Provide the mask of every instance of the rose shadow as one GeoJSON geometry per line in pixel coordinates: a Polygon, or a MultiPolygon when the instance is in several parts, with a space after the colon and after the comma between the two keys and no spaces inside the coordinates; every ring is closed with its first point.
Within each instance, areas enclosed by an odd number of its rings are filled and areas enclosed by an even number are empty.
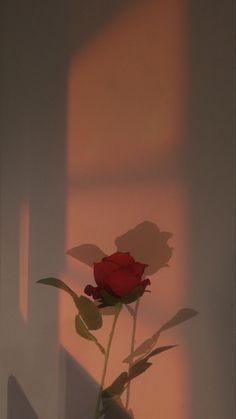
{"type": "MultiPolygon", "coordinates": [[[[115,244],[117,248],[117,251],[124,252],[129,252],[137,260],[148,265],[148,266],[145,272],[148,276],[154,274],[162,268],[167,266],[172,254],[172,248],[167,245],[167,241],[172,237],[172,233],[166,232],[162,232],[157,225],[149,221],[144,221],[115,239],[115,244]]],[[[86,264],[92,268],[94,262],[100,262],[103,257],[107,254],[95,244],[83,244],[70,249],[67,254],[86,264]]]]}

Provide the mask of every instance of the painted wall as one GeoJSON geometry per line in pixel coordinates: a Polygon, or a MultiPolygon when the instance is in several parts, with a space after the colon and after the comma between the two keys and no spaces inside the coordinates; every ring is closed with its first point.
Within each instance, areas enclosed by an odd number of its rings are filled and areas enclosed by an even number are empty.
{"type": "MultiPolygon", "coordinates": [[[[234,418],[234,367],[235,341],[234,234],[235,230],[234,159],[234,73],[233,60],[234,24],[233,1],[220,2],[175,0],[97,1],[52,1],[37,4],[27,1],[20,3],[3,1],[1,29],[2,33],[1,186],[0,371],[0,417],[4,419],[91,419],[101,372],[101,355],[89,343],[78,338],[73,326],[75,311],[68,296],[35,284],[37,280],[46,276],[61,277],[79,292],[93,279],[90,267],[67,256],[65,251],[74,246],[85,243],[95,244],[106,253],[112,253],[120,245],[117,239],[144,221],[155,223],[162,230],[173,233],[170,244],[174,249],[169,268],[151,272],[152,293],[145,298],[141,306],[137,343],[141,342],[153,333],[182,307],[193,307],[200,313],[195,319],[161,336],[160,344],[180,343],[178,350],[159,359],[145,375],[134,383],[131,395],[131,403],[136,419],[177,419],[234,418]]],[[[123,368],[120,361],[129,351],[130,313],[123,312],[119,323],[120,331],[113,348],[113,363],[107,378],[109,383],[123,368]]],[[[105,317],[106,332],[99,332],[100,340],[105,341],[111,318],[105,317]]],[[[149,233],[145,249],[153,249],[149,233]]],[[[135,249],[133,238],[129,243],[135,249]]]]}

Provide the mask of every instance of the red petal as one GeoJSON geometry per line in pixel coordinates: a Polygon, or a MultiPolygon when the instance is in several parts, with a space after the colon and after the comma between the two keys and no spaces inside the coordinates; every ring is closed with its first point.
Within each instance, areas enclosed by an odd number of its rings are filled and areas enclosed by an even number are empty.
{"type": "Polygon", "coordinates": [[[117,252],[107,257],[104,257],[103,260],[106,261],[111,261],[122,267],[128,266],[134,263],[135,261],[132,256],[130,256],[129,252],[117,252]]]}
{"type": "Polygon", "coordinates": [[[150,280],[148,279],[144,279],[146,280],[141,281],[140,285],[144,286],[143,287],[143,291],[141,295],[139,296],[142,296],[147,286],[151,284],[150,280]]]}
{"type": "Polygon", "coordinates": [[[121,297],[128,294],[130,292],[138,285],[140,284],[140,282],[135,275],[131,273],[132,272],[128,269],[119,269],[110,274],[106,279],[106,287],[116,294],[117,295],[121,297]]]}
{"type": "Polygon", "coordinates": [[[107,276],[113,272],[118,269],[118,267],[115,263],[108,261],[101,261],[103,262],[95,263],[94,264],[94,274],[95,280],[98,286],[103,287],[104,287],[105,283],[104,281],[107,276]]]}
{"type": "Polygon", "coordinates": [[[141,278],[143,274],[145,269],[148,265],[147,264],[143,264],[138,262],[135,262],[132,266],[131,268],[133,273],[139,277],[141,278]]]}
{"type": "Polygon", "coordinates": [[[100,288],[98,287],[94,287],[90,285],[87,285],[84,290],[85,294],[89,295],[87,296],[91,296],[94,298],[92,299],[97,299],[101,298],[100,292],[100,288]]]}

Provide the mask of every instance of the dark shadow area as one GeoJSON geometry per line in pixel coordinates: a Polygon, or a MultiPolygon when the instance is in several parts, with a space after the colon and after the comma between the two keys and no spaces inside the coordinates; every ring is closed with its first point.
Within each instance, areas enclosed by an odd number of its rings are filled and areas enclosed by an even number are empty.
{"type": "Polygon", "coordinates": [[[70,13],[70,45],[73,50],[82,48],[98,34],[103,26],[115,19],[120,12],[135,0],[112,0],[114,1],[106,0],[87,0],[81,1],[71,0],[70,13]]]}
{"type": "MultiPolygon", "coordinates": [[[[0,310],[1,314],[1,360],[0,391],[6,393],[7,381],[15,365],[20,373],[19,380],[39,396],[40,419],[58,419],[58,397],[57,392],[59,348],[58,337],[58,314],[57,293],[41,288],[35,282],[46,275],[60,275],[64,268],[65,246],[66,164],[67,106],[67,89],[68,67],[73,51],[85,46],[116,14],[127,2],[120,0],[111,2],[105,1],[63,1],[33,2],[26,0],[22,3],[4,0],[1,5],[1,44],[2,48],[1,71],[1,282],[0,310]],[[29,203],[29,270],[28,318],[25,323],[19,310],[19,294],[20,212],[23,199],[29,203]],[[73,16],[74,23],[70,24],[73,16]]],[[[34,419],[35,415],[15,378],[9,378],[8,419],[34,419]]],[[[74,377],[71,370],[77,366],[70,364],[66,391],[67,395],[71,394],[74,377]]],[[[83,371],[85,390],[90,393],[89,387],[94,385],[83,371]]],[[[73,410],[69,410],[68,419],[72,419],[73,410]]],[[[78,397],[74,401],[74,405],[81,403],[78,397]]],[[[32,394],[26,394],[30,401],[32,394]]]]}
{"type": "MultiPolygon", "coordinates": [[[[1,141],[1,194],[1,220],[4,227],[2,232],[1,255],[4,266],[4,274],[1,279],[3,325],[1,332],[4,357],[1,361],[4,365],[5,374],[11,375],[14,370],[18,371],[18,379],[29,392],[26,397],[31,401],[33,393],[39,395],[37,407],[42,418],[47,419],[57,417],[57,398],[56,389],[58,369],[58,327],[57,294],[41,292],[35,283],[45,272],[59,273],[63,270],[65,233],[66,139],[66,126],[67,70],[69,58],[67,39],[67,23],[64,3],[55,1],[33,3],[27,0],[20,4],[16,1],[3,2],[3,20],[1,30],[3,34],[2,76],[4,82],[1,99],[5,105],[0,109],[3,122],[3,133],[1,141]],[[24,201],[29,203],[29,246],[24,250],[28,260],[28,273],[27,318],[24,320],[20,311],[20,252],[22,244],[20,234],[20,218],[21,208],[24,201]],[[51,394],[49,402],[47,394],[51,394]]],[[[19,404],[16,418],[26,418],[19,404]]],[[[1,382],[2,387],[8,384],[1,382]]]]}
{"type": "Polygon", "coordinates": [[[7,411],[7,419],[39,419],[22,389],[20,385],[15,377],[11,375],[8,380],[8,388],[7,411]]]}
{"type": "Polygon", "coordinates": [[[190,2],[190,44],[188,128],[188,153],[186,157],[187,167],[186,178],[189,182],[190,202],[190,251],[189,256],[191,285],[190,292],[191,304],[201,313],[193,331],[189,333],[189,343],[192,357],[190,361],[192,386],[190,391],[191,397],[191,419],[197,419],[205,417],[218,419],[235,417],[235,121],[235,4],[234,0],[218,1],[203,0],[190,2]]]}
{"type": "Polygon", "coordinates": [[[65,384],[64,382],[65,390],[65,419],[93,419],[95,409],[97,393],[98,393],[98,386],[93,379],[70,355],[68,352],[63,349],[61,349],[62,358],[64,366],[63,366],[65,373],[65,384]]]}

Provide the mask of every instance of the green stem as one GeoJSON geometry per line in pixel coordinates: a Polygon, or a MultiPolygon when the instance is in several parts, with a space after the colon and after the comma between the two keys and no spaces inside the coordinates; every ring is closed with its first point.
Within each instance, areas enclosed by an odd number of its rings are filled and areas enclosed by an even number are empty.
{"type": "Polygon", "coordinates": [[[108,345],[105,354],[104,364],[102,376],[96,406],[95,414],[94,419],[98,419],[100,416],[100,407],[102,398],[102,394],[105,382],[106,374],[108,366],[109,357],[113,338],[117,321],[118,319],[119,314],[122,308],[122,304],[118,303],[116,306],[116,311],[114,317],[111,331],[109,337],[108,345]]]}
{"type": "MultiPolygon", "coordinates": [[[[133,326],[131,343],[129,363],[129,366],[128,375],[133,364],[133,356],[135,344],[135,338],[137,326],[137,318],[140,300],[139,298],[136,302],[134,313],[133,322],[133,326]]],[[[127,386],[126,401],[125,407],[128,409],[130,397],[131,389],[131,381],[129,381],[127,386]]]]}

